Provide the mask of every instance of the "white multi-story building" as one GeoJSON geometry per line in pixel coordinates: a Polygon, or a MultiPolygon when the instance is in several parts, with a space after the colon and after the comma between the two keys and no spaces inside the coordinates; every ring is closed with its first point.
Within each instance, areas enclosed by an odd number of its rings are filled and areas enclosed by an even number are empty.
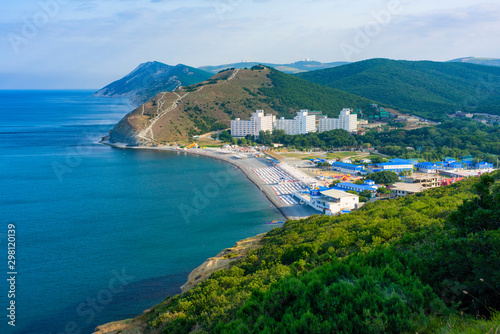
{"type": "Polygon", "coordinates": [[[339,190],[331,189],[322,191],[314,190],[308,193],[297,191],[294,192],[294,196],[299,199],[301,203],[306,204],[327,215],[336,215],[345,212],[349,212],[354,209],[357,209],[359,205],[359,196],[339,190]]]}
{"type": "Polygon", "coordinates": [[[357,131],[357,115],[351,113],[352,109],[344,108],[340,113],[339,118],[332,118],[324,117],[319,119],[319,132],[323,132],[338,129],[343,129],[349,132],[353,132],[357,131]]]}
{"type": "Polygon", "coordinates": [[[244,137],[248,135],[259,136],[259,131],[271,131],[272,133],[277,118],[273,115],[264,115],[264,110],[257,110],[252,116],[250,120],[242,120],[238,118],[231,121],[231,133],[232,137],[244,137]]]}
{"type": "Polygon", "coordinates": [[[315,115],[309,115],[307,110],[302,110],[298,112],[294,119],[284,119],[283,117],[277,120],[276,119],[276,124],[275,128],[278,129],[284,130],[286,134],[291,135],[305,134],[311,132],[315,132],[316,130],[315,119],[315,115]]]}

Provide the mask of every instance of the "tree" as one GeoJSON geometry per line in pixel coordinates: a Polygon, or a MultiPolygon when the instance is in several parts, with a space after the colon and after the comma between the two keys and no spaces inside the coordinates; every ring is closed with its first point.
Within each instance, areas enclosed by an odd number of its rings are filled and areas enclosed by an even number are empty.
{"type": "Polygon", "coordinates": [[[368,190],[366,190],[362,191],[360,194],[359,192],[359,196],[365,197],[369,199],[370,198],[372,197],[372,193],[368,190]]]}
{"type": "Polygon", "coordinates": [[[334,187],[343,181],[339,180],[334,180],[330,185],[330,187],[334,187]]]}
{"type": "Polygon", "coordinates": [[[380,156],[375,156],[377,157],[374,157],[371,159],[373,163],[376,163],[374,164],[378,163],[387,162],[388,160],[380,156]]]}
{"type": "Polygon", "coordinates": [[[272,143],[272,136],[270,131],[260,131],[259,134],[259,140],[261,144],[266,145],[271,145],[272,143]]]}
{"type": "Polygon", "coordinates": [[[450,223],[457,227],[457,229],[465,234],[491,230],[498,230],[500,227],[500,186],[491,186],[495,184],[495,178],[489,174],[485,174],[480,177],[480,182],[475,185],[475,191],[478,197],[465,201],[459,209],[450,215],[450,223]]]}
{"type": "Polygon", "coordinates": [[[224,131],[219,135],[219,139],[223,142],[232,142],[232,137],[228,131],[224,131]]]}
{"type": "Polygon", "coordinates": [[[373,181],[378,184],[391,185],[399,181],[399,177],[398,176],[395,172],[389,171],[382,171],[380,172],[372,173],[367,176],[367,179],[369,179],[373,181]]]}
{"type": "Polygon", "coordinates": [[[391,192],[385,187],[380,187],[377,189],[377,193],[382,194],[387,194],[391,192]]]}

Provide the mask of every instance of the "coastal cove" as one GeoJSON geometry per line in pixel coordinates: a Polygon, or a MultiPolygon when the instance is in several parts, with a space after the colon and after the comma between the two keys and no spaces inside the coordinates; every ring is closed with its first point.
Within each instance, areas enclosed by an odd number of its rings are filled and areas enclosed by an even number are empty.
{"type": "MultiPolygon", "coordinates": [[[[266,221],[284,219],[259,189],[243,175],[240,169],[215,159],[178,152],[162,152],[147,150],[118,150],[97,143],[130,108],[126,101],[91,97],[91,91],[5,91],[0,94],[2,116],[6,120],[1,127],[1,177],[4,184],[0,207],[5,223],[15,224],[18,237],[17,327],[13,330],[2,323],[1,333],[59,333],[75,324],[84,333],[91,333],[99,324],[135,316],[173,294],[179,293],[190,272],[208,258],[244,238],[266,232],[275,226],[264,225],[266,221]],[[180,208],[184,204],[196,210],[193,201],[214,174],[227,173],[231,176],[229,184],[186,221],[180,208]],[[31,97],[27,103],[19,105],[18,101],[27,94],[31,97]],[[96,308],[91,308],[91,300],[101,301],[96,308]]],[[[5,236],[2,231],[2,245],[5,236]]]]}
{"type": "MultiPolygon", "coordinates": [[[[234,152],[221,149],[205,149],[193,148],[188,150],[173,146],[128,146],[122,143],[111,143],[107,136],[99,142],[105,145],[121,149],[161,151],[174,152],[216,159],[235,166],[255,185],[280,212],[286,219],[302,219],[318,213],[319,212],[307,206],[285,204],[273,190],[270,186],[261,180],[253,171],[253,169],[266,168],[274,166],[264,158],[250,157],[249,156],[244,159],[234,159],[234,152]]],[[[302,172],[297,170],[298,174],[302,172]]],[[[304,174],[305,178],[309,176],[304,174]]],[[[216,178],[212,177],[212,181],[216,178]]]]}

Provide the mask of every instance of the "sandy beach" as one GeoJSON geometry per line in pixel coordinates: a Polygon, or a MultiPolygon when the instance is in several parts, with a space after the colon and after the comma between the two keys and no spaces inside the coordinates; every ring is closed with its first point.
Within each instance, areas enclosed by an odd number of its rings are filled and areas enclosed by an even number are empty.
{"type": "Polygon", "coordinates": [[[197,155],[220,160],[236,166],[246,175],[248,179],[258,187],[275,207],[280,211],[285,218],[294,220],[306,218],[315,214],[321,214],[307,205],[293,204],[285,203],[274,191],[271,184],[264,183],[252,170],[274,166],[264,158],[254,156],[248,153],[243,154],[230,150],[209,148],[205,149],[195,148],[186,150],[171,146],[158,146],[154,147],[138,146],[128,146],[124,144],[116,143],[112,143],[104,139],[100,143],[113,147],[124,149],[134,149],[149,150],[166,151],[197,155]],[[235,158],[236,153],[244,158],[235,158]]]}

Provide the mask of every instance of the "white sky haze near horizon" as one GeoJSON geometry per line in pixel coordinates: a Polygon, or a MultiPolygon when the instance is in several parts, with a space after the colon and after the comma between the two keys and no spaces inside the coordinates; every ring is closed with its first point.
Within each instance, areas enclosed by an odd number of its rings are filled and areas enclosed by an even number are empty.
{"type": "Polygon", "coordinates": [[[155,60],[172,65],[182,63],[190,66],[217,65],[248,60],[273,63],[289,63],[307,58],[323,62],[352,61],[381,57],[395,59],[444,61],[469,56],[500,58],[498,38],[500,34],[500,3],[492,1],[456,0],[431,1],[387,0],[304,0],[289,1],[281,0],[101,0],[25,0],[7,4],[3,1],[0,13],[0,89],[53,89],[76,88],[97,89],[123,76],[143,62],[155,60]]]}

